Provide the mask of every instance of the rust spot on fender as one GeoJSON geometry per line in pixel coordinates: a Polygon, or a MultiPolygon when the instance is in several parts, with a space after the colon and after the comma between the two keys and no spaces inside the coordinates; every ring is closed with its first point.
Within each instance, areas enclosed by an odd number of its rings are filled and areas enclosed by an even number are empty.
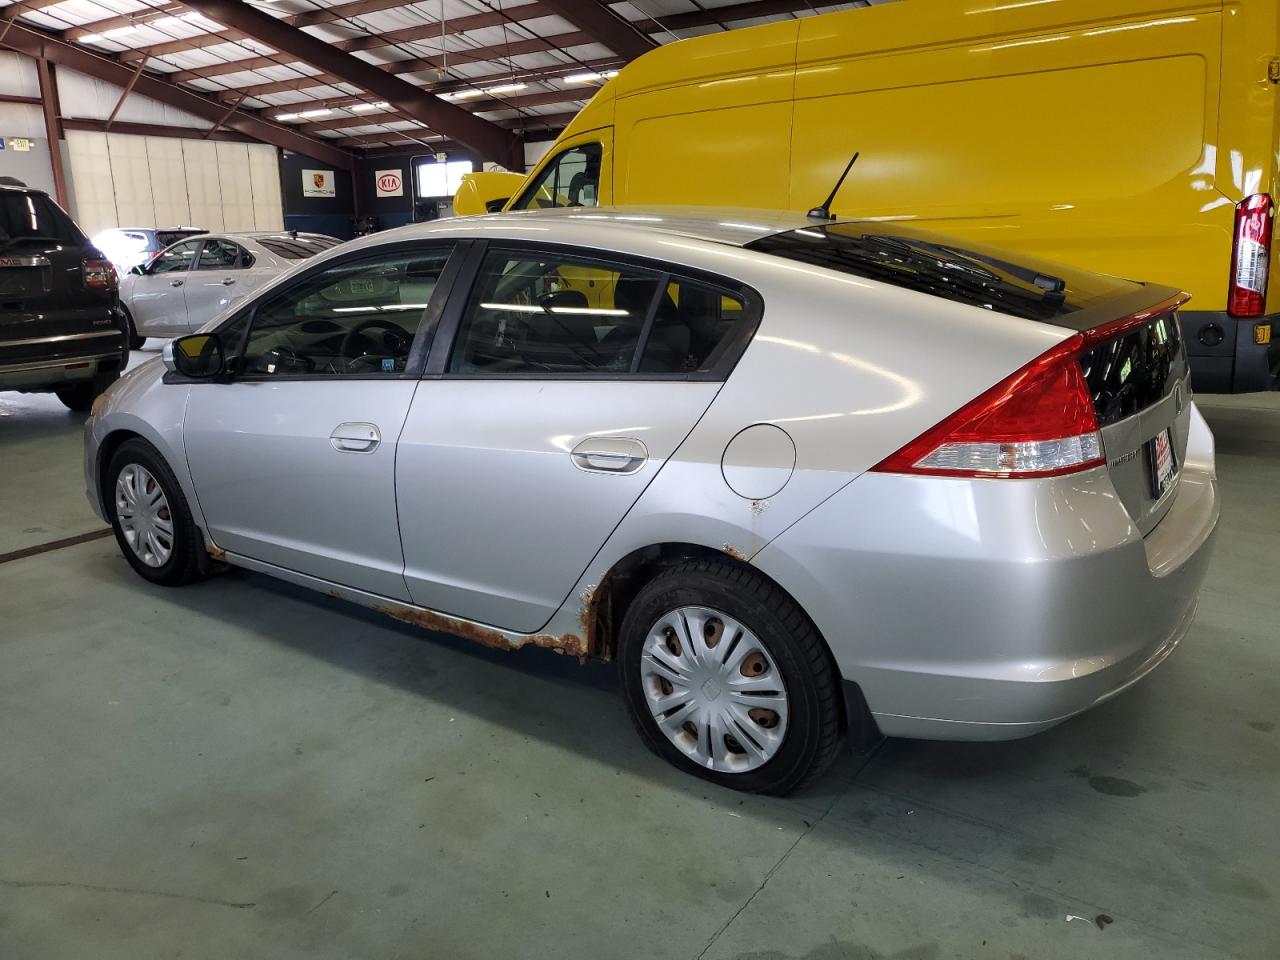
{"type": "Polygon", "coordinates": [[[722,548],[724,553],[734,559],[744,561],[746,559],[742,552],[730,544],[725,543],[722,548]]]}
{"type": "Polygon", "coordinates": [[[511,650],[530,645],[560,653],[585,658],[587,651],[586,644],[575,633],[558,636],[542,634],[520,639],[514,642],[501,632],[481,625],[426,610],[391,607],[377,607],[378,611],[400,621],[426,629],[448,633],[494,649],[511,650]]]}
{"type": "Polygon", "coordinates": [[[205,548],[208,555],[214,560],[218,562],[226,562],[226,553],[223,549],[213,545],[206,544],[205,548]]]}

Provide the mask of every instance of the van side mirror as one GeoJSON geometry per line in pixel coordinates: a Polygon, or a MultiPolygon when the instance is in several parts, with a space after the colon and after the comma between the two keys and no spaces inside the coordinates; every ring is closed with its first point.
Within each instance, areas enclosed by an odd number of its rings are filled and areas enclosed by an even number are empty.
{"type": "Polygon", "coordinates": [[[498,211],[519,190],[526,180],[525,175],[501,171],[488,171],[465,174],[453,199],[453,211],[456,216],[479,215],[498,211]]]}
{"type": "Polygon", "coordinates": [[[194,379],[211,379],[225,372],[226,365],[221,343],[217,334],[193,334],[174,339],[165,345],[162,355],[162,360],[166,369],[194,379]]]}

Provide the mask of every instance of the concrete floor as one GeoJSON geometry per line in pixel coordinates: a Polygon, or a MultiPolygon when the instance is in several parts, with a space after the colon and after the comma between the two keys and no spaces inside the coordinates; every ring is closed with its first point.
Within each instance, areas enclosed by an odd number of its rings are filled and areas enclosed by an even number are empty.
{"type": "MultiPolygon", "coordinates": [[[[737,958],[743,960],[1006,958],[1268,958],[1279,957],[1280,649],[1276,636],[1280,395],[1203,400],[1217,437],[1225,505],[1217,551],[1194,630],[1171,661],[1125,696],[1033,740],[986,745],[888,741],[869,757],[848,757],[811,792],[786,800],[740,796],[680,775],[644,751],[623,712],[613,672],[537,651],[504,655],[417,630],[259,576],[237,572],[181,590],[155,589],[134,576],[108,538],[0,564],[0,958],[501,958],[737,958]]],[[[80,478],[80,418],[50,398],[0,394],[0,554],[94,529],[80,478]]]]}

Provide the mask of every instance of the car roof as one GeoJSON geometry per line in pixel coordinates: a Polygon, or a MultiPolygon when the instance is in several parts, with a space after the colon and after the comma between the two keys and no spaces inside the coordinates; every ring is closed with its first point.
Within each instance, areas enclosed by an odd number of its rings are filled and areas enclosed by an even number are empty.
{"type": "Polygon", "coordinates": [[[401,228],[400,237],[436,233],[447,224],[456,224],[469,234],[492,232],[496,235],[506,234],[512,227],[543,225],[552,230],[577,224],[588,224],[696,239],[735,246],[744,246],[764,237],[812,225],[816,222],[797,212],[745,208],[674,206],[628,206],[624,207],[574,207],[512,212],[428,222],[401,228]]]}

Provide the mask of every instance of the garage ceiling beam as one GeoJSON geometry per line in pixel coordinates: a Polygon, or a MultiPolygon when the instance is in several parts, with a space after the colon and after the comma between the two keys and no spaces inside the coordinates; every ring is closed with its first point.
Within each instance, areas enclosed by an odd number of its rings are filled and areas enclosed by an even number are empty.
{"type": "MultiPolygon", "coordinates": [[[[11,24],[1,45],[37,59],[41,58],[122,88],[126,86],[134,73],[134,68],[113,59],[90,51],[81,46],[65,42],[45,31],[16,22],[11,24]]],[[[337,148],[323,140],[309,137],[288,128],[240,111],[234,111],[222,122],[225,126],[260,141],[347,169],[353,168],[354,158],[349,152],[337,148]]],[[[224,115],[227,105],[186,89],[144,71],[138,77],[134,89],[137,93],[214,122],[224,115]]]]}
{"type": "MultiPolygon", "coordinates": [[[[457,89],[516,81],[520,82],[553,81],[584,70],[603,71],[621,67],[621,62],[615,57],[597,59],[549,68],[539,68],[514,72],[506,71],[468,78],[465,82],[454,80],[423,84],[424,89],[437,94],[457,89]]],[[[267,111],[298,112],[328,108],[348,108],[354,105],[371,102],[369,96],[344,96],[324,99],[296,101],[267,107],[267,111]]],[[[586,97],[593,95],[597,87],[587,84],[574,88],[565,87],[566,91],[577,89],[586,97]]],[[[242,95],[237,91],[226,91],[221,98],[228,103],[237,99],[242,95]]]]}
{"type": "MultiPolygon", "coordinates": [[[[554,91],[494,98],[478,98],[466,101],[467,107],[478,111],[523,108],[571,102],[576,99],[585,99],[593,90],[587,93],[578,89],[576,98],[571,92],[554,91]]],[[[308,134],[393,122],[404,117],[399,111],[389,110],[385,111],[372,111],[334,119],[330,119],[297,125],[296,129],[308,134]]]]}
{"type": "Polygon", "coordinates": [[[657,46],[657,42],[631,22],[597,0],[541,0],[543,6],[593,37],[615,52],[629,60],[635,59],[657,46]]]}
{"type": "Polygon", "coordinates": [[[381,69],[373,64],[333,47],[324,41],[258,10],[239,0],[184,0],[186,5],[215,20],[243,31],[263,43],[337,76],[391,103],[404,113],[446,136],[468,145],[480,158],[508,166],[523,163],[523,150],[520,138],[381,69]]]}

